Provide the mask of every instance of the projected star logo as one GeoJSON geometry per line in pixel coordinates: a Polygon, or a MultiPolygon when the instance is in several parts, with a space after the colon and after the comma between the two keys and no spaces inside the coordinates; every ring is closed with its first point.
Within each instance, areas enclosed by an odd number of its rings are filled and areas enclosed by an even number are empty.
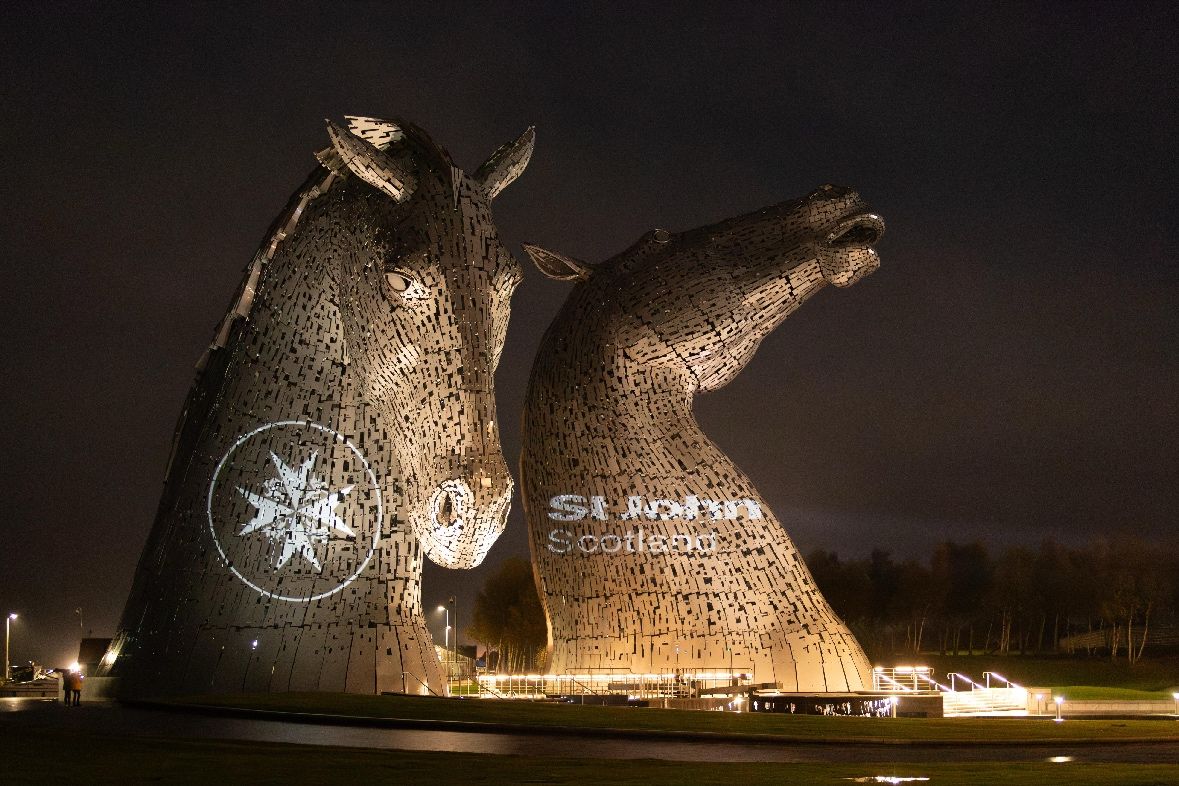
{"type": "Polygon", "coordinates": [[[239,537],[261,532],[278,547],[275,567],[280,570],[296,554],[300,555],[318,571],[323,569],[314,546],[327,542],[333,530],[355,538],[354,533],[334,511],[354,486],[347,486],[332,492],[325,481],[311,474],[317,458],[317,453],[295,468],[289,466],[274,453],[269,452],[278,476],[263,483],[264,493],[260,495],[238,486],[237,491],[257,509],[256,515],[240,530],[239,537]]]}

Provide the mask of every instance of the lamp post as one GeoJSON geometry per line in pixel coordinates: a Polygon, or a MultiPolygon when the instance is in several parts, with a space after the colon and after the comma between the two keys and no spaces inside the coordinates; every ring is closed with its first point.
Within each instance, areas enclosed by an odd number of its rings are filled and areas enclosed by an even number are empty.
{"type": "Polygon", "coordinates": [[[9,613],[6,618],[5,652],[4,675],[4,681],[7,682],[11,680],[10,655],[10,632],[11,622],[18,618],[18,613],[9,613]]]}
{"type": "Polygon", "coordinates": [[[448,604],[453,607],[454,625],[455,636],[454,641],[452,669],[457,672],[458,664],[459,628],[457,605],[456,596],[451,596],[448,600],[448,604]]]}
{"type": "Polygon", "coordinates": [[[1062,710],[1062,705],[1064,701],[1064,697],[1059,695],[1054,697],[1054,699],[1056,706],[1056,715],[1055,722],[1061,722],[1063,719],[1061,714],[1062,710]]]}
{"type": "Polygon", "coordinates": [[[436,610],[445,613],[444,650],[449,654],[449,634],[450,630],[449,615],[449,610],[446,606],[440,605],[436,610]]]}
{"type": "Polygon", "coordinates": [[[449,663],[450,657],[450,614],[448,606],[443,605],[439,605],[437,611],[443,612],[445,616],[444,643],[444,651],[446,654],[446,660],[444,664],[446,668],[446,678],[449,682],[450,672],[450,667],[449,663]]]}

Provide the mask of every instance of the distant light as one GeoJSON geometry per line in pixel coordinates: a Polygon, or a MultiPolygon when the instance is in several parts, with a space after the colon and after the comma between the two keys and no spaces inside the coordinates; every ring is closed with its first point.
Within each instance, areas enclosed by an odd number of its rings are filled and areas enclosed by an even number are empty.
{"type": "Polygon", "coordinates": [[[1042,701],[1044,698],[1044,694],[1040,693],[1037,693],[1035,697],[1037,701],[1042,701]]]}
{"type": "Polygon", "coordinates": [[[1073,761],[1073,757],[1069,756],[1053,756],[1048,759],[1049,762],[1056,763],[1065,763],[1073,761]]]}
{"type": "Polygon", "coordinates": [[[259,642],[257,639],[256,639],[251,642],[251,648],[252,650],[256,650],[258,646],[259,642]]]}
{"type": "Polygon", "coordinates": [[[440,604],[437,608],[437,611],[442,612],[446,611],[448,609],[444,606],[440,604]]]}
{"type": "Polygon", "coordinates": [[[893,697],[890,697],[890,701],[894,706],[898,704],[899,704],[899,697],[895,696],[891,696],[893,697]]]}
{"type": "Polygon", "coordinates": [[[1179,692],[1176,692],[1172,694],[1174,699],[1178,701],[1179,701],[1179,692]]]}
{"type": "Polygon", "coordinates": [[[18,614],[16,613],[11,613],[8,615],[8,619],[13,620],[19,619],[18,618],[18,614]]]}
{"type": "Polygon", "coordinates": [[[1054,700],[1056,704],[1062,704],[1064,701],[1064,697],[1062,696],[1055,696],[1054,700]]]}
{"type": "Polygon", "coordinates": [[[69,665],[68,670],[71,672],[80,672],[81,668],[80,664],[76,661],[75,661],[69,665]]]}

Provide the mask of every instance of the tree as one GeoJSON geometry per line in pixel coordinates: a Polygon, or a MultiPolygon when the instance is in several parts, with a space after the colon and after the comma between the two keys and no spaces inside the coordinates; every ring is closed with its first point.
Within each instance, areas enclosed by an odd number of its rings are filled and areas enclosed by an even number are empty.
{"type": "Polygon", "coordinates": [[[930,570],[915,560],[907,560],[896,567],[896,589],[888,610],[889,617],[898,624],[904,624],[906,633],[905,653],[919,654],[924,647],[927,624],[935,613],[940,600],[939,588],[934,585],[930,570]]]}
{"type": "Polygon", "coordinates": [[[514,673],[534,670],[540,666],[547,637],[547,625],[534,581],[531,563],[515,556],[504,560],[500,567],[486,579],[475,600],[472,622],[466,630],[469,636],[496,651],[498,658],[498,671],[514,673]]]}
{"type": "Polygon", "coordinates": [[[1005,548],[994,567],[993,580],[988,594],[990,607],[999,614],[999,625],[997,651],[1004,655],[1010,654],[1014,645],[1021,654],[1025,654],[1029,645],[1032,628],[1038,618],[1042,632],[1045,616],[1038,613],[1042,604],[1036,585],[1034,553],[1025,548],[1016,546],[1005,548]]]}
{"type": "Polygon", "coordinates": [[[991,586],[993,568],[985,547],[980,543],[960,544],[945,541],[937,546],[931,559],[931,583],[939,593],[944,626],[941,647],[942,655],[951,650],[957,655],[962,645],[961,635],[964,628],[968,628],[967,652],[973,649],[975,624],[991,586]]]}

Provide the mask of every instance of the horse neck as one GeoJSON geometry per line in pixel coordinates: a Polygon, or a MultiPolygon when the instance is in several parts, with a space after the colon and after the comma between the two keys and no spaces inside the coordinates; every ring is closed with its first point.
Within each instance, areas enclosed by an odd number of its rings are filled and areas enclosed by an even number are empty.
{"type": "Polygon", "coordinates": [[[655,368],[637,362],[616,348],[606,332],[586,334],[584,320],[568,320],[569,332],[558,331],[547,339],[538,359],[525,411],[525,459],[561,465],[569,483],[590,480],[594,467],[617,467],[617,477],[662,477],[658,482],[669,486],[691,484],[690,474],[701,471],[732,478],[734,495],[748,498],[755,493],[742,472],[702,430],[692,410],[696,382],[687,371],[655,368]],[[664,473],[652,473],[652,467],[688,467],[678,479],[664,473]],[[563,445],[561,455],[552,455],[552,444],[563,445]],[[575,352],[568,352],[565,347],[576,347],[575,352]]]}

